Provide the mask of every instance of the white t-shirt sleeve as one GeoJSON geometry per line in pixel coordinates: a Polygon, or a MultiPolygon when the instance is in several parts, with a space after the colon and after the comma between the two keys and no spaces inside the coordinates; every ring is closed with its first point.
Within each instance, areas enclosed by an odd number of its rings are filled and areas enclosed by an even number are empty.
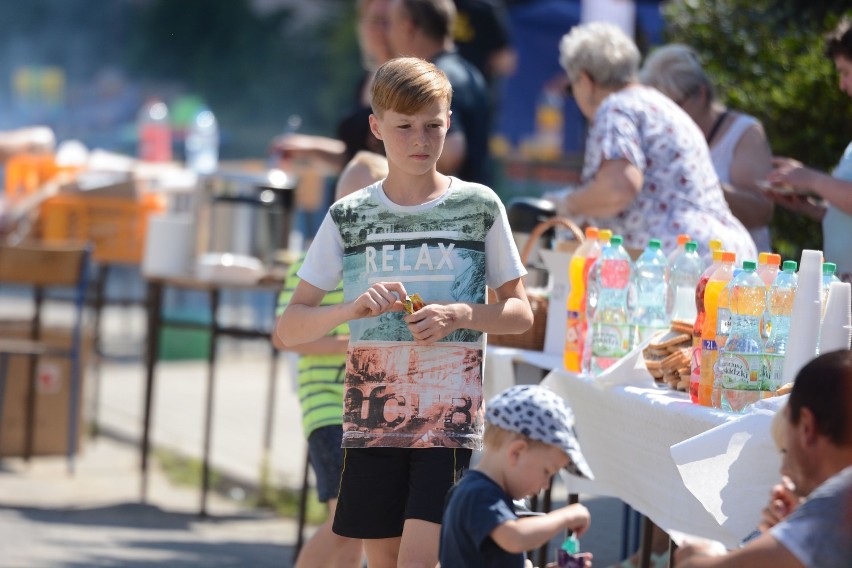
{"type": "Polygon", "coordinates": [[[337,227],[329,213],[327,213],[307,253],[302,267],[298,272],[298,276],[314,286],[323,290],[330,291],[336,289],[342,277],[343,259],[343,242],[337,227]]]}
{"type": "Polygon", "coordinates": [[[486,284],[494,290],[511,280],[524,276],[527,272],[523,265],[511,232],[503,203],[498,202],[499,213],[486,237],[485,243],[486,265],[486,284]]]}

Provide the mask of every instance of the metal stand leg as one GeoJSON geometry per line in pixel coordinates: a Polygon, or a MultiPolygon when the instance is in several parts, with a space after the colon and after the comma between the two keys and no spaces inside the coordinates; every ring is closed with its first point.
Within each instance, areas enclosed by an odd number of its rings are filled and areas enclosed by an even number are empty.
{"type": "Polygon", "coordinates": [[[101,264],[98,269],[98,273],[95,286],[93,334],[93,347],[92,351],[93,361],[93,376],[91,402],[92,436],[99,436],[99,426],[98,415],[101,385],[101,366],[103,355],[100,341],[101,337],[101,323],[102,311],[105,304],[106,285],[109,269],[109,264],[101,264]]]}
{"type": "Polygon", "coordinates": [[[205,410],[202,473],[202,487],[200,513],[201,517],[207,517],[207,497],[210,481],[210,462],[209,464],[212,435],[213,410],[215,395],[215,376],[216,348],[218,333],[217,313],[219,304],[219,290],[211,289],[209,293],[210,301],[210,311],[212,320],[208,360],[208,368],[207,391],[205,410]]]}
{"type": "Polygon", "coordinates": [[[260,476],[260,503],[263,504],[267,501],[266,496],[270,488],[269,474],[272,451],[272,444],[274,425],[277,388],[278,351],[275,347],[270,345],[271,350],[270,359],[270,371],[268,381],[264,429],[262,445],[262,456],[260,476]]]}
{"type": "Polygon", "coordinates": [[[155,370],[159,354],[159,335],[160,331],[163,287],[161,283],[154,281],[149,281],[148,288],[148,307],[146,365],[146,379],[144,392],[143,415],[143,427],[141,445],[141,486],[140,491],[142,504],[147,502],[150,433],[155,370]]]}

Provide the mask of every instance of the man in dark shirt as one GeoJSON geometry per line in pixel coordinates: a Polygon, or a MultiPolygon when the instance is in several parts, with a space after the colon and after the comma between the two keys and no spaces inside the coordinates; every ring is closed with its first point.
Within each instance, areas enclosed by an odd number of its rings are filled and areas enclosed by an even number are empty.
{"type": "Polygon", "coordinates": [[[488,183],[488,137],[490,125],[489,96],[485,81],[481,73],[469,62],[460,56],[456,50],[452,37],[456,11],[452,0],[393,0],[390,10],[388,34],[391,47],[396,56],[414,56],[431,61],[447,75],[453,89],[451,125],[438,166],[439,171],[457,176],[464,180],[482,183],[488,183]]]}

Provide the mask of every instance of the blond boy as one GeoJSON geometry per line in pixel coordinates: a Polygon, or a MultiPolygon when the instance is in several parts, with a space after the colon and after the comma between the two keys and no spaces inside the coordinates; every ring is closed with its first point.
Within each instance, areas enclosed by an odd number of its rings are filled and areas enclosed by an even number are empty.
{"type": "Polygon", "coordinates": [[[500,200],[489,188],[437,173],[436,166],[450,122],[451,88],[445,75],[428,61],[404,57],[384,63],[377,72],[372,89],[371,132],[385,144],[389,170],[386,178],[332,205],[298,274],[302,279],[275,330],[286,346],[314,340],[341,322],[349,321],[351,337],[347,358],[344,407],[344,465],[333,531],[347,537],[363,539],[370,567],[435,566],[445,494],[468,464],[472,450],[480,448],[483,425],[481,384],[485,333],[523,333],[533,320],[521,279],[524,273],[500,200]],[[335,306],[318,306],[325,293],[343,277],[345,303],[335,306]],[[410,292],[420,294],[428,305],[409,315],[404,314],[402,301],[410,292]],[[485,305],[486,284],[496,291],[497,302],[485,305]]]}

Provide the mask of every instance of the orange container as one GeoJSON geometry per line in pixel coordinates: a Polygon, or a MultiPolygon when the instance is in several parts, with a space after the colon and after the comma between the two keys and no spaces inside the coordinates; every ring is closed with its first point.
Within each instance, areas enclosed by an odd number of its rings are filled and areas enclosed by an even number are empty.
{"type": "Polygon", "coordinates": [[[40,210],[41,236],[45,241],[88,240],[93,244],[93,257],[96,262],[139,264],[142,259],[149,215],[164,212],[166,203],[163,196],[148,193],[138,200],[116,197],[101,197],[60,194],[43,202],[40,210]]]}
{"type": "Polygon", "coordinates": [[[61,167],[56,164],[55,156],[51,154],[19,154],[9,159],[6,164],[5,185],[5,195],[12,202],[35,191],[62,172],[72,172],[77,171],[79,167],[61,167]]]}

